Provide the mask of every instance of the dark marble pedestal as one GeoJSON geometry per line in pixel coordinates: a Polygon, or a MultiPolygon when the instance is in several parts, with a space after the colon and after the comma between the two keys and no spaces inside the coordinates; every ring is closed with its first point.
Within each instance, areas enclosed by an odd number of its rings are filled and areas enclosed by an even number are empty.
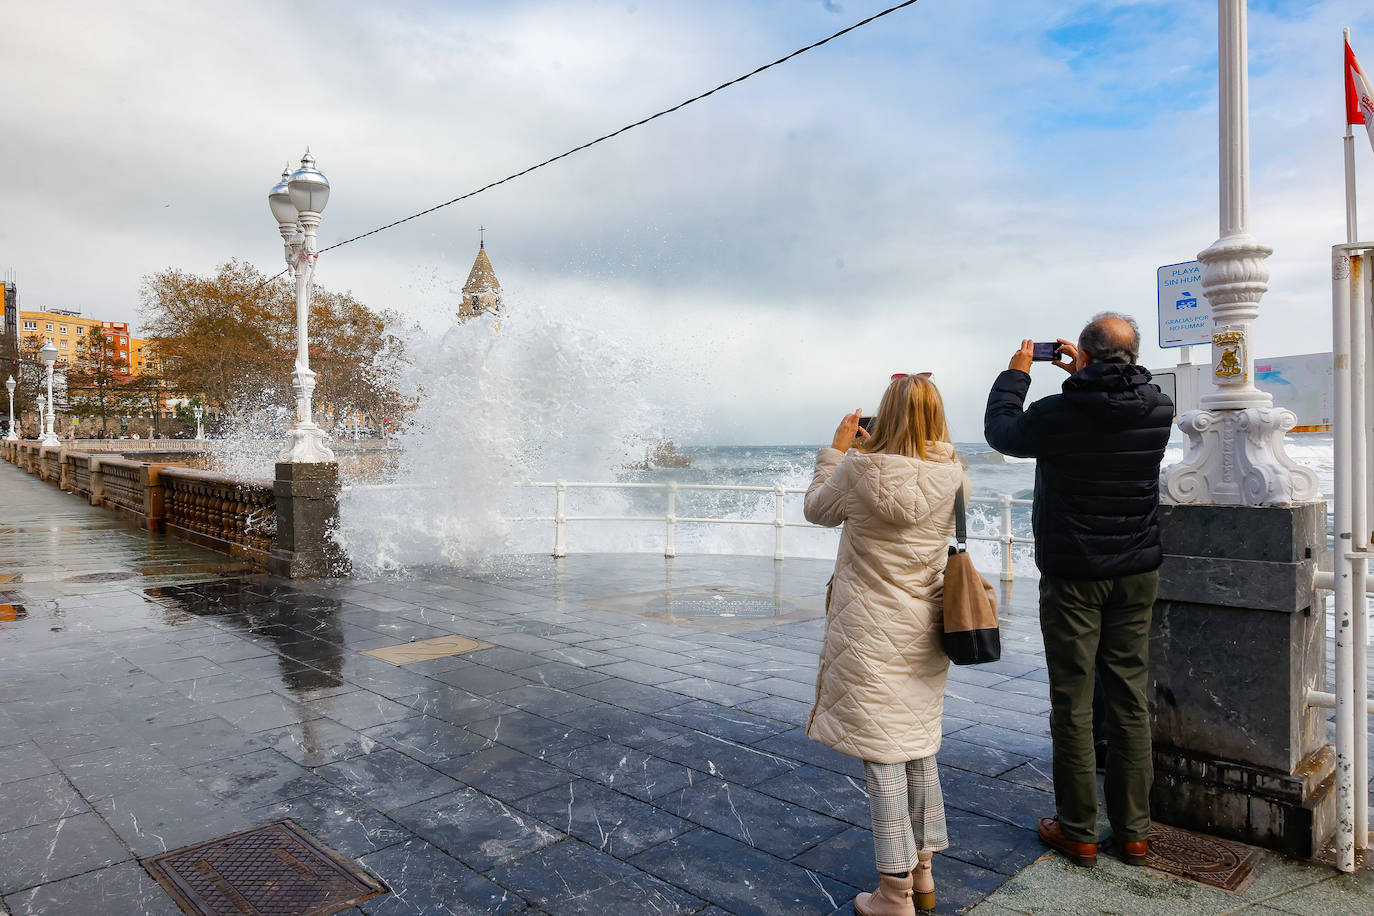
{"type": "Polygon", "coordinates": [[[339,479],[337,463],[277,463],[274,485],[276,505],[276,545],[268,558],[268,569],[271,573],[292,578],[310,578],[346,575],[349,570],[348,560],[334,540],[334,530],[338,522],[339,479]]]}
{"type": "Polygon", "coordinates": [[[1306,857],[1312,857],[1335,829],[1334,752],[1326,741],[1323,711],[1305,706],[1307,689],[1325,689],[1324,607],[1315,591],[1314,578],[1325,532],[1325,505],[1316,503],[1287,508],[1161,506],[1161,521],[1165,556],[1151,633],[1150,689],[1155,775],[1151,801],[1153,817],[1163,822],[1306,857]]]}

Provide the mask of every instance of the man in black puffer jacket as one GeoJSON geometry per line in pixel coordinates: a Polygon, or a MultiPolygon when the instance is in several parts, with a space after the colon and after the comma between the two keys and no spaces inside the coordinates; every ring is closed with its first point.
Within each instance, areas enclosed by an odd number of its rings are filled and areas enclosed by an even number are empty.
{"type": "Polygon", "coordinates": [[[1076,344],[1060,339],[1055,363],[1070,373],[1061,393],[1022,407],[1030,384],[1033,344],[1027,339],[994,383],[985,412],[985,438],[992,447],[1007,455],[1037,459],[1033,515],[1036,563],[1040,571],[1040,613],[1050,685],[1055,797],[1058,816],[1040,821],[1040,838],[1081,866],[1097,863],[1097,808],[1092,708],[1094,673],[1099,673],[1107,707],[1108,746],[1105,789],[1109,820],[1124,861],[1142,865],[1147,851],[1152,761],[1146,690],[1150,620],[1162,557],[1158,519],[1158,476],[1173,417],[1173,403],[1151,383],[1151,373],[1136,364],[1140,333],[1130,317],[1104,312],[1087,324],[1076,344]]]}

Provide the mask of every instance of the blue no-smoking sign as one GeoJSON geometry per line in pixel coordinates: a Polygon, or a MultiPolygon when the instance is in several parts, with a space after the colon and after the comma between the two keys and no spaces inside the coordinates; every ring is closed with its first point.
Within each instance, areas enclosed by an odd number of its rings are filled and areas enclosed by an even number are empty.
{"type": "Polygon", "coordinates": [[[1159,334],[1159,347],[1167,348],[1211,343],[1213,324],[1210,306],[1202,292],[1201,284],[1203,267],[1200,261],[1193,261],[1162,266],[1157,269],[1159,334]]]}

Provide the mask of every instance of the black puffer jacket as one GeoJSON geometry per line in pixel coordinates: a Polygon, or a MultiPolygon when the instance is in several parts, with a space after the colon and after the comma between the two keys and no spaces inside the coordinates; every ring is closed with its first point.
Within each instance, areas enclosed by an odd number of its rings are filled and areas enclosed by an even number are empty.
{"type": "Polygon", "coordinates": [[[1159,470],[1173,418],[1173,402],[1150,382],[1150,371],[1135,365],[1105,363],[1089,365],[1063,382],[1063,393],[1038,400],[1022,411],[1031,376],[1019,370],[1002,371],[991,389],[985,415],[985,439],[995,449],[1009,456],[1037,458],[1033,516],[1036,564],[1042,573],[1073,579],[1098,579],[1151,571],[1161,566],[1162,554],[1157,514],[1159,470]]]}

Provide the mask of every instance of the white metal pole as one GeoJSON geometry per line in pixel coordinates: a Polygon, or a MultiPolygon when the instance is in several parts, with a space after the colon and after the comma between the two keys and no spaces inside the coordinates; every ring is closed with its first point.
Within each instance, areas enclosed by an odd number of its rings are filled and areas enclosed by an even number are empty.
{"type": "Polygon", "coordinates": [[[1008,494],[1001,494],[1001,541],[1003,565],[1001,581],[1008,582],[1013,581],[1012,548],[1012,497],[1008,494]]]}
{"type": "Polygon", "coordinates": [[[665,558],[675,557],[675,530],[677,485],[676,481],[669,481],[667,488],[666,527],[665,558]]]}
{"type": "Polygon", "coordinates": [[[774,489],[775,499],[775,518],[774,522],[775,532],[775,551],[774,558],[776,562],[784,559],[783,542],[785,528],[784,507],[785,488],[780,484],[776,484],[774,489]]]}
{"type": "MultiPolygon", "coordinates": [[[[1367,559],[1357,557],[1352,564],[1351,596],[1352,608],[1352,714],[1354,722],[1353,774],[1354,840],[1357,849],[1367,849],[1369,836],[1368,723],[1358,712],[1366,708],[1368,692],[1368,637],[1367,559]]],[[[1353,258],[1351,360],[1352,417],[1367,417],[1368,336],[1371,313],[1371,269],[1374,265],[1374,255],[1367,251],[1358,258],[1353,258]]],[[[1352,454],[1352,542],[1355,551],[1364,553],[1370,550],[1368,454],[1368,426],[1362,426],[1351,436],[1352,454]]]]}
{"type": "Polygon", "coordinates": [[[555,520],[556,529],[555,542],[553,554],[555,558],[566,558],[565,533],[565,520],[566,484],[563,480],[558,480],[555,485],[556,495],[555,520]]]}
{"type": "Polygon", "coordinates": [[[1336,653],[1335,664],[1337,785],[1336,865],[1343,872],[1354,872],[1354,733],[1352,616],[1353,604],[1353,564],[1348,555],[1352,546],[1351,470],[1353,422],[1351,410],[1352,376],[1350,364],[1351,280],[1359,260],[1336,248],[1333,252],[1333,361],[1335,497],[1335,547],[1333,559],[1336,653]]]}

